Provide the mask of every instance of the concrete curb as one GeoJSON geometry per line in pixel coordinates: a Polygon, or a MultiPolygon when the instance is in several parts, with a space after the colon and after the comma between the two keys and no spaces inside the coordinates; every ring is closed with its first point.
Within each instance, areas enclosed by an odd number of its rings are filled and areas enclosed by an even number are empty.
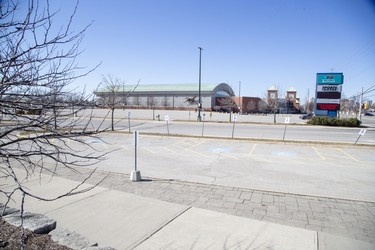
{"type": "Polygon", "coordinates": [[[5,221],[14,226],[20,227],[19,226],[23,225],[23,228],[28,229],[35,233],[40,234],[48,234],[48,233],[56,228],[56,221],[51,219],[44,215],[27,212],[22,213],[24,214],[22,219],[21,216],[20,212],[15,213],[9,214],[3,217],[5,221]],[[23,218],[23,223],[22,221],[23,218]]]}
{"type": "Polygon", "coordinates": [[[90,243],[89,240],[76,232],[68,230],[69,229],[60,228],[56,228],[56,229],[50,232],[49,235],[51,236],[52,240],[62,245],[69,247],[73,249],[85,249],[91,247],[96,247],[99,245],[96,243],[90,243]]]}

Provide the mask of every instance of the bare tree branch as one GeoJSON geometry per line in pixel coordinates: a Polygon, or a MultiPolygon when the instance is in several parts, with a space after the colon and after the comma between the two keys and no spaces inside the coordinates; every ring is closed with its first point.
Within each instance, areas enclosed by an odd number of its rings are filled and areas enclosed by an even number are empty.
{"type": "Polygon", "coordinates": [[[115,130],[114,113],[116,108],[125,107],[126,101],[129,96],[133,93],[140,84],[140,79],[137,83],[131,90],[125,91],[124,87],[126,83],[115,76],[109,74],[105,76],[102,76],[102,80],[97,89],[99,89],[99,86],[103,85],[103,91],[104,95],[99,101],[99,106],[106,108],[110,110],[107,115],[111,114],[111,130],[113,131],[115,130]]]}
{"type": "Polygon", "coordinates": [[[58,27],[54,21],[58,12],[52,11],[48,0],[29,0],[24,9],[21,8],[21,1],[3,0],[0,3],[0,180],[6,180],[9,185],[2,181],[0,185],[0,198],[5,197],[5,206],[14,198],[14,194],[19,191],[22,195],[21,204],[21,215],[24,210],[24,200],[26,196],[46,201],[51,201],[89,191],[101,183],[104,178],[95,185],[88,187],[82,187],[97,169],[94,169],[83,181],[67,192],[54,198],[42,197],[25,187],[24,182],[34,175],[48,174],[52,177],[56,175],[59,169],[64,168],[76,173],[76,167],[85,166],[90,167],[105,159],[108,152],[102,152],[86,141],[88,137],[100,140],[98,134],[109,130],[100,124],[98,128],[93,125],[94,121],[92,113],[76,117],[77,112],[83,111],[88,107],[93,105],[92,96],[74,93],[69,87],[72,82],[90,73],[97,68],[100,64],[91,69],[85,70],[77,64],[77,59],[81,52],[80,45],[85,33],[92,23],[84,27],[79,32],[72,32],[71,28],[78,9],[78,0],[65,25],[58,27]]]}

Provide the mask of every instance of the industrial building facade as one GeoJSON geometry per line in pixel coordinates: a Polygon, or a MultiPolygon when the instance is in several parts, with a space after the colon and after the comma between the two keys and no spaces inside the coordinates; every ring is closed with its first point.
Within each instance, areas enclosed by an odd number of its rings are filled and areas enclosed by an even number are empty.
{"type": "MultiPolygon", "coordinates": [[[[197,107],[199,99],[199,88],[198,84],[157,84],[153,85],[142,85],[106,86],[93,93],[97,96],[97,104],[103,106],[109,106],[109,104],[119,107],[136,108],[144,108],[148,109],[152,108],[159,109],[189,109],[197,107]]],[[[223,99],[231,100],[235,95],[233,90],[227,83],[222,83],[218,84],[201,84],[201,95],[202,109],[207,110],[212,110],[219,105],[223,105],[217,102],[223,99]]]]}

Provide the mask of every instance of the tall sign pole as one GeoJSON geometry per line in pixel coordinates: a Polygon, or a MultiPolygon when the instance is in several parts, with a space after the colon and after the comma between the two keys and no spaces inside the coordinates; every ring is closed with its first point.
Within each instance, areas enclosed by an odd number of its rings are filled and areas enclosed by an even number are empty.
{"type": "Polygon", "coordinates": [[[200,47],[198,47],[199,51],[199,84],[198,101],[198,120],[200,123],[201,119],[201,110],[202,106],[201,97],[201,53],[203,49],[200,47]]]}

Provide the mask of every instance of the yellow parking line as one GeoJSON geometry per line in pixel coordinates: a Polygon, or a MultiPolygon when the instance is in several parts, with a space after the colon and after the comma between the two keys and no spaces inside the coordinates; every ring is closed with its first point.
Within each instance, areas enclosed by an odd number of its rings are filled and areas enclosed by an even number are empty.
{"type": "Polygon", "coordinates": [[[351,155],[340,148],[337,148],[338,150],[342,152],[351,159],[357,162],[361,162],[359,160],[355,158],[351,155]]]}
{"type": "Polygon", "coordinates": [[[321,153],[313,146],[312,147],[312,148],[322,160],[325,160],[325,156],[324,158],[321,153]]]}
{"type": "Polygon", "coordinates": [[[257,145],[258,144],[254,144],[251,150],[250,149],[249,155],[253,155],[252,154],[255,149],[257,145]]]}

